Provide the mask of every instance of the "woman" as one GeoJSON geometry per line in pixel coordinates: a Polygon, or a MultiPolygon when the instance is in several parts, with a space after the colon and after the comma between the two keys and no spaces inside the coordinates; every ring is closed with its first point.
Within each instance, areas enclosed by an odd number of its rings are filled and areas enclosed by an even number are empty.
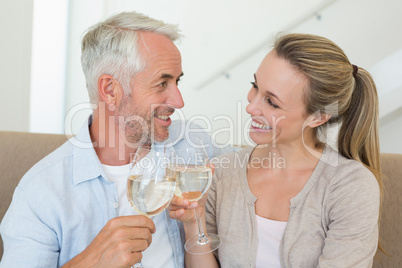
{"type": "MultiPolygon", "coordinates": [[[[257,71],[248,96],[249,104],[245,110],[251,115],[250,137],[258,146],[220,157],[222,165],[217,164],[212,185],[205,206],[207,232],[216,233],[222,238],[222,244],[214,254],[192,255],[186,254],[187,267],[289,267],[371,267],[378,242],[378,220],[382,185],[380,173],[378,131],[378,99],[374,82],[366,70],[351,64],[341,49],[326,38],[304,34],[290,34],[280,37],[275,43],[274,48],[263,60],[257,71]],[[332,123],[341,123],[336,152],[322,140],[324,130],[332,123]]],[[[195,220],[192,211],[184,209],[195,205],[181,199],[175,199],[169,216],[183,221],[187,239],[196,234],[195,220]]]]}

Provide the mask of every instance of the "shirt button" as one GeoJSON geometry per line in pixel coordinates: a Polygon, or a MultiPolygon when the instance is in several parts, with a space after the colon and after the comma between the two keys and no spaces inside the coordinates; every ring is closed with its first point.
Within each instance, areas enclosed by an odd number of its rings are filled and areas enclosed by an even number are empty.
{"type": "Polygon", "coordinates": [[[118,206],[118,203],[114,202],[116,203],[113,203],[113,206],[115,209],[118,208],[119,204],[118,206]]]}

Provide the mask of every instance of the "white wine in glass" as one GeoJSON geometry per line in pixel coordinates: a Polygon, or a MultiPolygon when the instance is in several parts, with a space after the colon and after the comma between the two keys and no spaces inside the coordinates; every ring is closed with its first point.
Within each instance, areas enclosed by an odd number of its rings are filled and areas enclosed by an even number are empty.
{"type": "MultiPolygon", "coordinates": [[[[212,177],[212,172],[210,167],[193,165],[189,164],[190,165],[177,164],[175,168],[176,174],[176,180],[180,183],[178,183],[175,191],[175,195],[184,198],[188,199],[191,201],[198,201],[205,193],[209,188],[211,183],[212,177]]],[[[169,173],[173,171],[168,171],[169,173]]]]}
{"type": "Polygon", "coordinates": [[[149,217],[154,216],[162,212],[169,204],[172,198],[176,184],[174,179],[167,177],[160,181],[150,180],[149,181],[142,176],[137,176],[133,175],[129,177],[127,183],[127,193],[128,199],[133,209],[140,214],[144,215],[149,217]]]}
{"type": "MultiPolygon", "coordinates": [[[[139,147],[134,157],[130,162],[129,174],[127,182],[127,198],[131,206],[137,213],[150,217],[158,214],[165,210],[170,203],[175,191],[176,183],[174,177],[169,177],[166,171],[170,161],[169,155],[166,148],[163,146],[159,146],[155,147],[139,147]]],[[[141,263],[138,263],[132,267],[143,267],[141,263]]]]}
{"type": "MultiPolygon", "coordinates": [[[[208,156],[202,144],[197,148],[190,147],[174,151],[176,155],[174,163],[168,167],[168,176],[176,178],[176,186],[175,195],[181,197],[188,199],[191,201],[198,201],[208,190],[212,181],[212,170],[210,165],[208,156]]],[[[220,246],[221,241],[218,235],[209,233],[205,234],[196,209],[194,210],[198,228],[198,235],[188,240],[185,245],[186,251],[192,254],[202,254],[214,251],[220,246]]]]}

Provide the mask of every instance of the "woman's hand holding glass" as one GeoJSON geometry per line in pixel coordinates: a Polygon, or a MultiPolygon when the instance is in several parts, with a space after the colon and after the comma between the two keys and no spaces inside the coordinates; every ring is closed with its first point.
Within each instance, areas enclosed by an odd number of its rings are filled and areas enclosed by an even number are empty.
{"type": "Polygon", "coordinates": [[[186,251],[192,254],[201,254],[210,252],[216,250],[220,244],[220,238],[215,234],[208,234],[204,232],[205,228],[205,213],[204,206],[207,198],[206,193],[211,185],[212,177],[212,165],[210,165],[208,156],[202,144],[195,148],[191,147],[178,150],[175,150],[176,155],[175,162],[170,171],[176,179],[176,186],[175,195],[169,208],[170,212],[170,217],[182,221],[184,224],[186,235],[195,234],[186,242],[185,247],[186,251]],[[194,208],[194,212],[190,211],[194,208]],[[187,232],[191,229],[193,231],[187,232]]]}

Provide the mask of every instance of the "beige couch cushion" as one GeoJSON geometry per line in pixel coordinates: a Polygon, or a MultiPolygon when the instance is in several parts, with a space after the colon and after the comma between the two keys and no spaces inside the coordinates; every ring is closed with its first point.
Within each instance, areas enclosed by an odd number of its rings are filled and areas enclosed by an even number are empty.
{"type": "MultiPolygon", "coordinates": [[[[0,215],[0,222],[3,217],[11,201],[14,190],[21,178],[35,163],[64,143],[67,139],[66,135],[46,134],[39,134],[16,132],[4,132],[0,131],[0,215]]],[[[3,244],[0,237],[0,257],[3,253],[3,244]]]]}
{"type": "Polygon", "coordinates": [[[402,154],[381,154],[381,161],[382,171],[385,176],[384,179],[384,192],[380,222],[380,237],[382,241],[382,245],[389,256],[379,252],[374,260],[373,268],[397,268],[402,267],[402,154]]]}

